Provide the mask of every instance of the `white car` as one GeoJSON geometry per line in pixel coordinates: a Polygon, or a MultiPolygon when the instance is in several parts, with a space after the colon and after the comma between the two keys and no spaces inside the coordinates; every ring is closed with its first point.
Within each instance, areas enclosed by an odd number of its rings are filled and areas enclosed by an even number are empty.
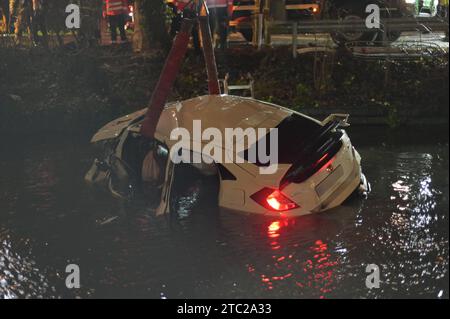
{"type": "MultiPolygon", "coordinates": [[[[332,115],[322,122],[280,106],[248,98],[223,95],[208,95],[180,102],[167,104],[159,120],[154,141],[145,140],[140,134],[141,124],[147,109],[145,109],[118,119],[106,125],[92,139],[93,143],[105,145],[103,153],[96,161],[86,176],[86,180],[94,184],[103,183],[114,194],[120,197],[130,197],[146,184],[155,189],[161,189],[161,202],[157,213],[166,213],[170,208],[170,197],[175,165],[171,157],[171,150],[178,142],[170,138],[175,129],[181,128],[190,133],[192,145],[198,143],[205,145],[204,141],[195,140],[193,121],[200,120],[204,128],[213,127],[225,135],[226,128],[278,129],[278,164],[275,171],[270,174],[261,174],[261,164],[247,159],[240,163],[231,161],[191,164],[205,175],[217,175],[220,179],[220,188],[218,196],[218,206],[235,211],[258,214],[282,216],[297,216],[324,211],[340,205],[355,191],[367,192],[369,187],[361,170],[361,157],[352,145],[349,138],[343,128],[347,125],[347,115],[332,115]]],[[[259,148],[261,140],[257,141],[243,152],[242,157],[253,147],[259,148]]]]}

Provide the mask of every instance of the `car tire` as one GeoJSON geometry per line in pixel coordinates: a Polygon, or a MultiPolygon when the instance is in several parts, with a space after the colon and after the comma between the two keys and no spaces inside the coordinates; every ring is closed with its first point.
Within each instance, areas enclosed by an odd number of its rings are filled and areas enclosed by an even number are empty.
{"type": "MultiPolygon", "coordinates": [[[[330,34],[334,42],[339,46],[343,46],[347,43],[352,42],[375,42],[378,36],[378,31],[371,31],[369,32],[334,32],[330,34]]],[[[334,9],[331,14],[332,18],[344,21],[349,20],[363,19],[365,10],[363,5],[359,5],[355,6],[354,4],[344,4],[334,9]]]]}
{"type": "MultiPolygon", "coordinates": [[[[332,38],[337,45],[342,46],[349,42],[365,42],[374,44],[383,45],[383,31],[375,30],[376,31],[371,31],[355,33],[344,33],[336,32],[331,34],[332,38]]],[[[357,18],[360,19],[365,16],[365,3],[355,6],[354,2],[348,3],[346,2],[339,6],[334,8],[331,12],[332,18],[340,20],[353,19],[357,18]]],[[[400,38],[402,32],[396,31],[390,31],[387,36],[387,40],[389,43],[394,42],[400,38]]],[[[392,17],[399,17],[404,16],[400,7],[397,14],[391,13],[387,13],[392,17]]]]}

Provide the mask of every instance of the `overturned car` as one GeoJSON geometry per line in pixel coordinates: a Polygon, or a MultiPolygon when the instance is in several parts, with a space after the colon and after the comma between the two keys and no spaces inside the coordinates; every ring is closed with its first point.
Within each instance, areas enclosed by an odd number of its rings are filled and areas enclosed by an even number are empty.
{"type": "Polygon", "coordinates": [[[156,213],[163,214],[170,211],[171,192],[176,164],[183,163],[205,175],[216,176],[219,181],[218,206],[232,210],[254,214],[297,216],[324,211],[340,205],[354,192],[366,193],[370,188],[361,170],[361,157],[352,145],[344,129],[348,124],[346,115],[332,115],[322,122],[280,106],[248,98],[223,95],[207,95],[181,102],[177,102],[166,105],[159,119],[153,141],[141,136],[141,128],[146,109],[127,115],[108,124],[98,131],[92,139],[93,143],[101,146],[102,151],[87,174],[86,179],[89,183],[105,187],[115,195],[122,198],[131,198],[146,188],[157,194],[160,203],[156,213]],[[233,136],[229,139],[230,129],[239,128],[247,134],[243,137],[233,136]],[[263,161],[257,155],[275,153],[275,160],[263,161]],[[203,134],[196,132],[199,122],[204,130],[203,134]]]}

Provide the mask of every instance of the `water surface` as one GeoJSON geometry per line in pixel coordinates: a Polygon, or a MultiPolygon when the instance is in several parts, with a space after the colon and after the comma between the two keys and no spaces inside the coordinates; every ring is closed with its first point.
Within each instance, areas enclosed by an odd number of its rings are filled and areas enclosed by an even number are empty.
{"type": "Polygon", "coordinates": [[[350,129],[349,133],[363,157],[363,168],[374,189],[367,200],[355,199],[329,212],[289,220],[231,214],[217,209],[213,191],[206,181],[196,180],[182,199],[179,211],[171,217],[155,217],[152,210],[141,202],[121,203],[104,194],[96,194],[84,186],[83,176],[91,164],[92,154],[87,138],[19,140],[0,143],[0,298],[68,297],[99,298],[113,297],[164,298],[389,298],[448,298],[449,290],[448,265],[449,258],[448,175],[448,140],[446,131],[390,131],[372,128],[368,129],[350,129]],[[68,290],[65,285],[65,267],[73,262],[81,268],[81,290],[68,290]],[[381,288],[369,290],[365,287],[366,267],[376,263],[381,269],[381,288]]]}

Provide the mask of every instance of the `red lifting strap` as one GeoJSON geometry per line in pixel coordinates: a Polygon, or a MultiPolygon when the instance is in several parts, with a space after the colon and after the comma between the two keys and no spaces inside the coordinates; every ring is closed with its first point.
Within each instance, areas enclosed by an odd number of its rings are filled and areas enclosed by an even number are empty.
{"type": "MultiPolygon", "coordinates": [[[[188,48],[190,37],[194,22],[192,19],[183,19],[180,31],[175,39],[171,50],[168,56],[156,87],[155,88],[145,117],[141,127],[141,134],[145,137],[150,139],[154,138],[154,134],[156,130],[159,119],[179,71],[188,48]]],[[[216,95],[220,94],[220,85],[219,85],[217,68],[212,41],[211,31],[208,20],[208,8],[201,0],[200,3],[206,14],[200,17],[199,21],[202,38],[203,51],[208,78],[209,95],[216,95]]]]}
{"type": "Polygon", "coordinates": [[[145,137],[150,139],[153,138],[161,114],[164,108],[166,102],[182,64],[185,55],[187,51],[191,32],[193,25],[193,20],[188,19],[184,19],[182,23],[180,32],[176,36],[174,43],[163,68],[160,78],[153,92],[151,100],[144,120],[141,129],[141,134],[145,137]]]}

